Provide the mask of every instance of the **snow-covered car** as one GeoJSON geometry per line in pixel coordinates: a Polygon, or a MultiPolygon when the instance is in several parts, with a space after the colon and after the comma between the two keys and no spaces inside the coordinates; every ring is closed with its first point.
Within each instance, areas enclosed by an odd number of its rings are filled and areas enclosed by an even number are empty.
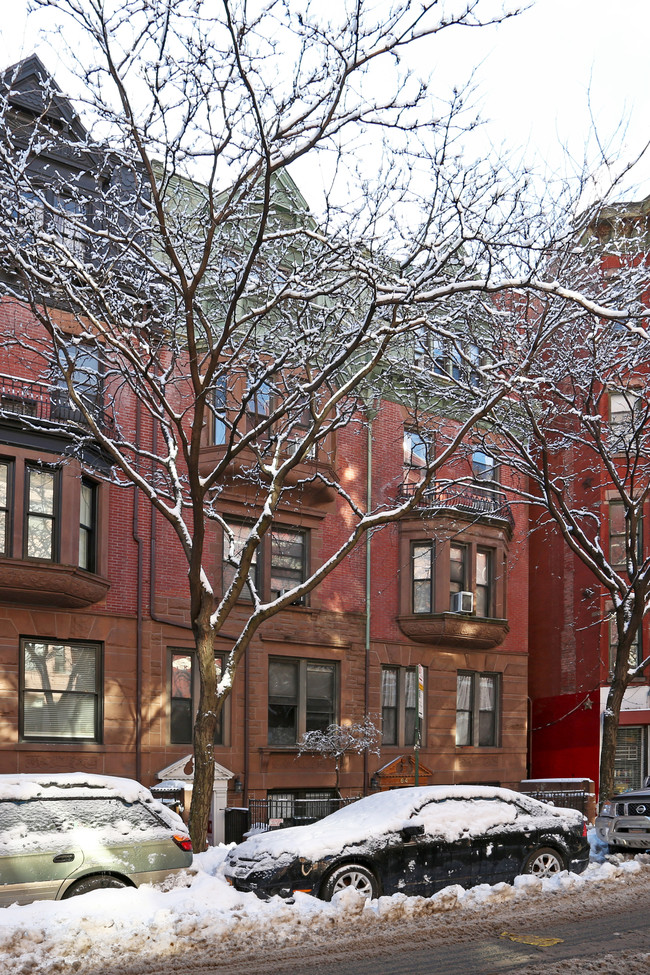
{"type": "Polygon", "coordinates": [[[228,881],[239,891],[252,891],[263,896],[304,891],[329,901],[335,894],[351,886],[367,898],[402,893],[429,896],[452,883],[467,887],[481,883],[512,882],[518,874],[525,873],[546,877],[566,869],[579,873],[588,865],[589,849],[585,817],[576,810],[556,808],[507,789],[473,786],[440,786],[408,788],[371,795],[343,808],[317,823],[251,835],[228,854],[223,870],[228,881]]]}
{"type": "Polygon", "coordinates": [[[148,790],[134,780],[108,776],[71,773],[43,775],[0,775],[0,906],[30,902],[36,899],[60,899],[102,888],[136,887],[142,884],[160,882],[171,874],[187,868],[192,864],[192,846],[183,820],[155,799],[148,790]]]}
{"type": "Polygon", "coordinates": [[[604,804],[595,822],[596,832],[599,839],[608,845],[611,852],[630,850],[636,851],[650,849],[650,789],[621,793],[604,804]]]}

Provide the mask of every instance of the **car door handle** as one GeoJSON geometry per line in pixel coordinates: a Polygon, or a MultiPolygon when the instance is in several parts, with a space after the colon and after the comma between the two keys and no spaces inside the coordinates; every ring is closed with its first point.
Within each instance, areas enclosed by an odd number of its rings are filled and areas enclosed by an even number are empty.
{"type": "Polygon", "coordinates": [[[70,862],[75,859],[75,853],[63,853],[53,857],[53,863],[59,863],[70,862]]]}

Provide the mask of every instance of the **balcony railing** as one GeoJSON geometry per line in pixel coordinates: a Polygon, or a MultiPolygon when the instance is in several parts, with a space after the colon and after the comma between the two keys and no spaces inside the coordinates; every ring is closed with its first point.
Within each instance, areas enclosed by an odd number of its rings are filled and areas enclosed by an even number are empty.
{"type": "MultiPolygon", "coordinates": [[[[438,508],[453,509],[470,513],[478,517],[492,517],[504,520],[514,529],[514,518],[504,492],[474,484],[458,484],[436,485],[426,489],[417,505],[418,509],[434,509],[438,508]]],[[[398,501],[405,501],[412,497],[418,489],[419,484],[405,482],[400,485],[398,493],[398,501]]]]}
{"type": "MultiPolygon", "coordinates": [[[[38,382],[16,378],[0,374],[0,418],[11,416],[35,419],[62,425],[73,423],[85,426],[84,415],[71,404],[66,389],[38,382]]],[[[92,412],[99,426],[107,433],[114,429],[114,418],[99,405],[93,405],[92,412]]]]}

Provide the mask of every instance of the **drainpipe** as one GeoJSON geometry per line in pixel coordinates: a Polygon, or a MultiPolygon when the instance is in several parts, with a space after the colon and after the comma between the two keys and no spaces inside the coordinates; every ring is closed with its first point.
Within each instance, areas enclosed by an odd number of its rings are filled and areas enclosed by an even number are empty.
{"type": "MultiPolygon", "coordinates": [[[[249,754],[250,746],[249,723],[250,670],[250,647],[246,650],[244,662],[244,767],[243,771],[244,777],[244,790],[243,801],[244,807],[249,807],[249,754]]],[[[231,692],[231,700],[233,700],[232,690],[231,692]]]]}
{"type": "MultiPolygon", "coordinates": [[[[364,699],[364,713],[366,717],[369,713],[370,689],[370,677],[369,673],[370,657],[371,615],[371,534],[366,532],[366,554],[365,577],[366,586],[365,597],[365,676],[364,699]]],[[[367,505],[368,512],[370,511],[372,502],[372,438],[373,434],[372,421],[372,414],[369,414],[367,432],[367,481],[366,485],[367,505]]],[[[368,794],[369,768],[369,753],[367,747],[364,751],[363,774],[363,795],[368,794]]]]}
{"type": "MultiPolygon", "coordinates": [[[[142,777],[142,689],[143,681],[142,677],[143,665],[143,610],[142,606],[143,590],[143,541],[139,534],[139,514],[138,505],[139,497],[137,485],[133,484],[133,495],[132,536],[137,548],[136,610],[137,614],[136,633],[136,709],[135,722],[136,766],[135,779],[140,782],[142,777]]],[[[141,431],[141,404],[138,398],[136,402],[136,420],[135,441],[136,451],[139,447],[141,431]]]]}

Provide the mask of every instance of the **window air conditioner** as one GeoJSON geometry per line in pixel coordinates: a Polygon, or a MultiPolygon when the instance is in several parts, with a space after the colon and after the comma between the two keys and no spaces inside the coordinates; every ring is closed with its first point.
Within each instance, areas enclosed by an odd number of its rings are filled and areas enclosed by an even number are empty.
{"type": "Polygon", "coordinates": [[[471,614],[473,611],[473,601],[474,597],[472,592],[463,591],[452,594],[451,607],[451,612],[456,613],[471,614]]]}

